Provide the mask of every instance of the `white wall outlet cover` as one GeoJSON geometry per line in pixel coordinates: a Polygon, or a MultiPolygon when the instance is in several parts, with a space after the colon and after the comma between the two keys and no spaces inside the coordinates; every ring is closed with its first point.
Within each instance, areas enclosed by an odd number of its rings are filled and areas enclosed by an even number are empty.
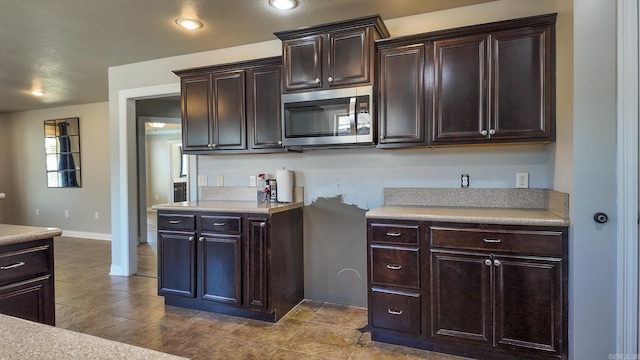
{"type": "Polygon", "coordinates": [[[208,182],[208,180],[207,175],[198,175],[197,178],[198,186],[207,186],[208,182]]]}
{"type": "Polygon", "coordinates": [[[216,182],[217,186],[224,186],[224,176],[222,175],[217,175],[216,182]]]}
{"type": "Polygon", "coordinates": [[[528,188],[529,186],[529,173],[525,172],[520,172],[522,173],[517,173],[516,178],[516,188],[528,188]]]}
{"type": "Polygon", "coordinates": [[[249,178],[249,186],[252,187],[256,187],[257,185],[256,180],[256,176],[252,175],[249,178]]]}

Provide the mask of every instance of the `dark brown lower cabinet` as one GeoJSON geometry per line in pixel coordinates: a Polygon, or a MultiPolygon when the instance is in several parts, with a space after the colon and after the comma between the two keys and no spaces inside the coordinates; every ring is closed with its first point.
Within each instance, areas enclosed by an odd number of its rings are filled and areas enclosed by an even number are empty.
{"type": "Polygon", "coordinates": [[[413,269],[413,258],[398,254],[398,248],[407,247],[388,243],[410,238],[406,221],[369,219],[368,226],[370,273],[369,311],[372,340],[387,342],[476,358],[515,359],[568,359],[567,262],[567,228],[547,227],[416,222],[416,229],[426,229],[419,234],[417,251],[423,250],[430,255],[421,257],[419,270],[412,280],[407,272],[402,277],[378,275],[387,268],[396,269],[397,274],[406,269],[413,269]],[[384,229],[391,239],[381,238],[380,229],[384,229]],[[391,250],[382,254],[380,249],[391,250]]]}
{"type": "Polygon", "coordinates": [[[53,245],[53,238],[0,246],[0,313],[50,325],[55,325],[55,318],[53,245]]]}
{"type": "Polygon", "coordinates": [[[269,214],[247,214],[182,211],[158,211],[158,283],[159,295],[165,296],[165,304],[275,322],[303,299],[303,265],[302,208],[269,214]]]}

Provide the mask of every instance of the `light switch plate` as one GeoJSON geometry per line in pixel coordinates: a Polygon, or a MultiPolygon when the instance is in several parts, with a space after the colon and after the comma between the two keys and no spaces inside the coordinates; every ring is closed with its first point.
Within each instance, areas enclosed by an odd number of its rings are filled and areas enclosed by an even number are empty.
{"type": "Polygon", "coordinates": [[[197,179],[198,183],[198,186],[207,186],[208,182],[208,180],[207,175],[198,175],[197,179]]]}
{"type": "Polygon", "coordinates": [[[254,187],[258,186],[256,184],[256,177],[255,175],[251,175],[249,179],[249,185],[250,187],[254,187]]]}
{"type": "Polygon", "coordinates": [[[217,175],[217,177],[216,182],[217,186],[224,186],[224,176],[222,175],[217,175]]]}

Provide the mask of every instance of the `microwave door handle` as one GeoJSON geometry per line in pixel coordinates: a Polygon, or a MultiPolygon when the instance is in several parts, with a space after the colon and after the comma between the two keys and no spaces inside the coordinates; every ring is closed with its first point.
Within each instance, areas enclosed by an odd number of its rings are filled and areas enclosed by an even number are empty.
{"type": "Polygon", "coordinates": [[[358,114],[355,113],[356,97],[352,97],[350,98],[349,107],[349,116],[351,132],[352,136],[357,134],[356,115],[358,114]]]}

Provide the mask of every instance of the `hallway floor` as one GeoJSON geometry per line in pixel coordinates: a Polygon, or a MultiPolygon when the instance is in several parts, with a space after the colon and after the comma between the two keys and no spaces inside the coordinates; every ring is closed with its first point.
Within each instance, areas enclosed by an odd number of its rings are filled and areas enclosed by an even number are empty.
{"type": "Polygon", "coordinates": [[[367,324],[367,309],[305,300],[277,323],[271,323],[164,305],[163,298],[157,295],[156,278],[147,276],[108,276],[111,258],[110,242],[66,237],[55,238],[55,269],[56,323],[58,327],[194,359],[376,359],[414,359],[449,360],[462,358],[370,341],[370,333],[363,330],[367,324]]]}

